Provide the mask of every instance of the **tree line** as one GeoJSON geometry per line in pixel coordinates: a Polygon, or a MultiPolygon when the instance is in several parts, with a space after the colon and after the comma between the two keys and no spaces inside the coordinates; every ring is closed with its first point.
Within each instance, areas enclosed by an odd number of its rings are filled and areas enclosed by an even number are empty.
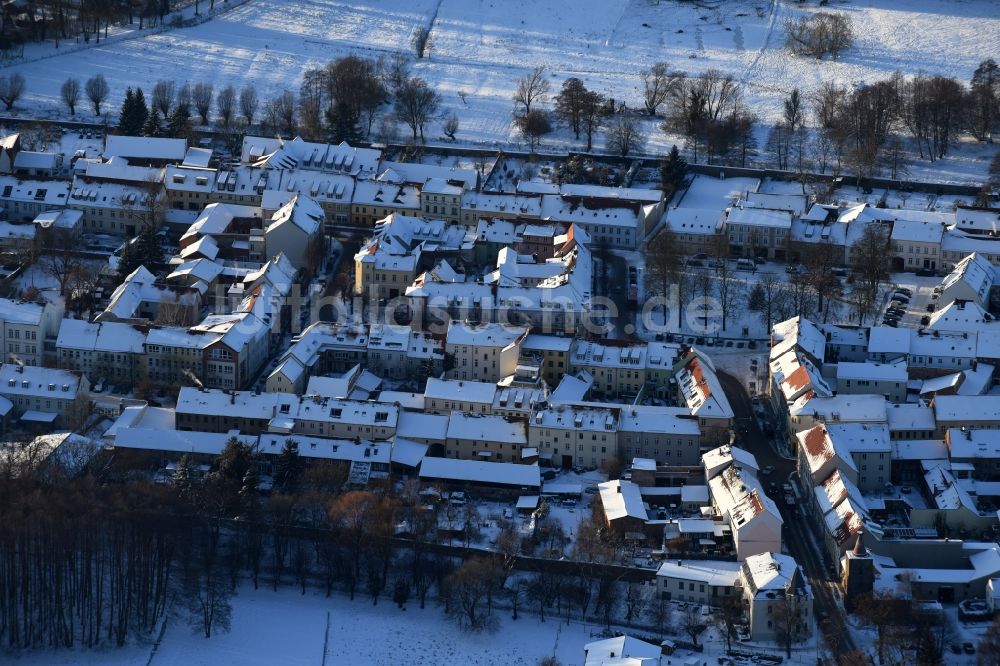
{"type": "Polygon", "coordinates": [[[178,610],[194,631],[207,637],[230,628],[233,596],[240,585],[315,588],[376,604],[437,604],[460,628],[476,631],[495,628],[501,609],[515,619],[528,608],[544,620],[554,614],[598,620],[608,625],[617,618],[669,628],[669,608],[651,603],[641,583],[625,583],[609,564],[622,561],[622,545],[592,518],[582,520],[571,548],[564,527],[542,506],[532,533],[521,532],[512,521],[500,519],[492,549],[463,559],[434,546],[443,541],[464,549],[484,540],[482,519],[474,500],[464,507],[437,501],[414,480],[393,483],[375,480],[364,490],[347,488],[348,471],[346,463],[305,465],[296,442],[290,438],[268,466],[274,487],[261,493],[262,455],[234,437],[206,469],[186,454],[156,482],[107,451],[97,456],[83,475],[34,472],[22,453],[6,457],[0,477],[0,640],[9,649],[116,646],[151,637],[169,611],[178,610]],[[517,559],[527,553],[560,558],[566,553],[579,563],[575,574],[517,572],[517,559]]]}

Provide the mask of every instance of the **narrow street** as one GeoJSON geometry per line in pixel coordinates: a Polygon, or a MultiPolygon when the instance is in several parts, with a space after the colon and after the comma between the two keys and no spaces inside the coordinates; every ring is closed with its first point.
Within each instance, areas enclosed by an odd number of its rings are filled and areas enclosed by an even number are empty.
{"type": "Polygon", "coordinates": [[[778,492],[795,468],[795,462],[778,454],[770,437],[762,432],[754,415],[754,405],[746,389],[736,377],[721,371],[718,376],[734,412],[738,437],[737,445],[754,454],[761,469],[772,465],[775,471],[760,478],[766,490],[774,483],[777,490],[768,492],[781,511],[784,522],[783,539],[788,551],[804,570],[815,596],[815,615],[827,643],[837,655],[856,650],[856,645],[846,625],[846,614],[840,602],[839,583],[831,579],[822,555],[809,532],[804,517],[794,518],[778,492]]]}

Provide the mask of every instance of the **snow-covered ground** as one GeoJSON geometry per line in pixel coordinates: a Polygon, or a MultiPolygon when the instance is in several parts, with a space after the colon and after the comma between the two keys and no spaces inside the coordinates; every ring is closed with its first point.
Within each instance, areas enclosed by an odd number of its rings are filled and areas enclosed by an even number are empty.
{"type": "MultiPolygon", "coordinates": [[[[177,617],[171,617],[160,646],[153,652],[152,645],[136,645],[118,649],[30,652],[21,654],[14,662],[28,666],[136,666],[259,666],[278,664],[289,666],[396,666],[401,663],[428,665],[474,664],[486,666],[533,666],[546,656],[555,656],[563,666],[583,665],[583,645],[601,638],[603,626],[550,617],[543,623],[528,610],[515,622],[506,608],[494,611],[500,621],[496,633],[465,633],[456,628],[444,615],[441,607],[432,601],[423,611],[412,601],[404,612],[385,598],[376,607],[360,596],[354,603],[339,594],[328,598],[310,589],[304,596],[292,588],[255,590],[245,584],[233,600],[232,631],[206,639],[177,617]]],[[[706,650],[698,654],[679,649],[668,663],[682,664],[693,656],[714,664],[725,650],[717,628],[710,627],[699,637],[706,650]]],[[[790,664],[815,664],[818,652],[815,638],[795,647],[790,664]]],[[[784,655],[774,645],[736,645],[742,650],[784,655]]],[[[686,639],[680,627],[680,608],[676,608],[669,634],[686,639]]]]}
{"type": "MultiPolygon", "coordinates": [[[[459,141],[483,145],[522,145],[511,124],[512,94],[516,79],[536,65],[545,65],[555,91],[568,76],[577,76],[592,88],[633,108],[641,107],[641,70],[659,60],[695,75],[715,67],[741,80],[748,103],[765,122],[780,116],[782,100],[794,86],[807,91],[828,80],[848,85],[874,81],[893,72],[945,74],[967,81],[980,61],[997,53],[1000,42],[1000,6],[991,0],[909,0],[833,0],[831,7],[849,14],[857,34],[856,44],[835,61],[791,56],[784,47],[783,20],[816,9],[816,5],[783,0],[732,0],[694,3],[675,0],[527,0],[514,4],[497,0],[321,0],[236,0],[217,4],[218,15],[193,27],[141,31],[125,27],[100,45],[70,44],[28,47],[23,61],[6,68],[22,72],[29,83],[19,112],[46,117],[64,117],[58,89],[67,75],[85,79],[98,71],[108,79],[112,93],[108,107],[114,115],[127,85],[148,87],[161,78],[239,85],[253,82],[264,100],[286,88],[296,90],[304,71],[351,52],[369,56],[398,52],[413,54],[412,37],[419,28],[431,29],[425,58],[414,62],[414,72],[430,81],[460,118],[459,141]]],[[[969,144],[939,163],[913,163],[911,176],[942,180],[967,180],[983,174],[993,148],[969,144]]],[[[660,152],[679,139],[665,135],[647,120],[648,151],[660,152]]],[[[543,148],[577,145],[565,129],[545,139],[543,148]]],[[[428,139],[441,140],[440,129],[433,127],[428,139]]],[[[81,109],[80,118],[93,117],[88,109],[81,109]]]]}

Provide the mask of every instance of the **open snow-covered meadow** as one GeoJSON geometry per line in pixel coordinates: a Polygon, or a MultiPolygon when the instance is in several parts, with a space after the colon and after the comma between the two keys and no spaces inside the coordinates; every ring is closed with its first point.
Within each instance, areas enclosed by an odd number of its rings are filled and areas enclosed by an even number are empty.
{"type": "Polygon", "coordinates": [[[177,618],[171,617],[159,648],[143,644],[116,649],[31,652],[23,655],[14,662],[26,666],[144,666],[305,666],[363,664],[370,666],[395,666],[399,664],[480,664],[484,666],[535,666],[542,658],[553,654],[563,665],[583,664],[583,645],[593,640],[592,633],[602,629],[598,626],[549,618],[543,623],[530,613],[513,622],[507,609],[495,611],[503,619],[497,633],[464,633],[448,620],[434,601],[421,611],[417,603],[409,603],[404,612],[384,597],[376,607],[361,595],[353,602],[338,594],[328,598],[310,588],[304,596],[291,586],[273,592],[268,586],[256,591],[244,584],[233,601],[232,631],[206,639],[177,618]]]}
{"type": "MultiPolygon", "coordinates": [[[[84,48],[77,44],[29,48],[24,60],[7,66],[25,75],[29,89],[19,104],[23,112],[44,117],[62,117],[59,88],[65,78],[103,73],[112,87],[111,108],[115,109],[128,85],[149,87],[158,79],[213,82],[214,86],[255,84],[263,99],[299,85],[303,72],[349,52],[370,56],[395,52],[413,53],[412,38],[421,27],[430,30],[425,57],[414,62],[414,71],[431,82],[460,120],[459,141],[484,145],[520,145],[511,120],[511,95],[517,79],[534,66],[545,65],[555,90],[569,76],[581,77],[588,86],[633,107],[641,106],[641,70],[659,60],[695,75],[715,67],[741,80],[747,102],[764,121],[777,119],[783,99],[794,86],[808,91],[826,80],[849,84],[873,81],[894,71],[952,75],[966,82],[981,59],[1000,56],[1000,3],[990,0],[832,0],[830,7],[848,13],[856,31],[855,45],[835,61],[792,56],[784,47],[785,18],[820,9],[817,4],[782,0],[400,0],[233,0],[216,4],[217,15],[189,28],[122,30],[105,43],[84,48]]],[[[933,167],[948,181],[956,174],[982,172],[989,157],[967,150],[933,167]]],[[[678,139],[663,135],[650,120],[648,151],[660,151],[678,139]]],[[[545,140],[548,145],[571,142],[565,131],[545,140]]],[[[440,129],[433,128],[428,138],[441,138],[440,129]]]]}

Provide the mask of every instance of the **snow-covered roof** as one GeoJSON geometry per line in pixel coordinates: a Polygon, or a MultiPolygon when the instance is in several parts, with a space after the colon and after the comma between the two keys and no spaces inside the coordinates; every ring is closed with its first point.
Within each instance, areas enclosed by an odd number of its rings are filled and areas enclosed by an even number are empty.
{"type": "Polygon", "coordinates": [[[646,642],[626,635],[591,642],[584,645],[585,659],[584,666],[655,666],[660,663],[660,656],[662,651],[660,645],[646,642]]]}
{"type": "Polygon", "coordinates": [[[705,475],[707,479],[713,478],[730,466],[734,464],[755,474],[759,469],[756,457],[748,451],[739,447],[724,445],[708,451],[702,455],[702,460],[705,470],[705,475]]]}
{"type": "Polygon", "coordinates": [[[699,351],[692,349],[678,367],[675,378],[686,405],[695,416],[702,418],[732,419],[734,413],[710,360],[699,351]]]}
{"type": "Polygon", "coordinates": [[[698,209],[674,206],[666,211],[663,218],[665,228],[676,234],[690,234],[702,236],[713,236],[721,231],[722,226],[723,214],[721,209],[698,209]]]}
{"type": "Polygon", "coordinates": [[[266,137],[248,136],[244,138],[241,154],[241,161],[263,167],[283,169],[298,168],[330,172],[339,172],[363,176],[370,176],[376,172],[381,158],[381,152],[376,149],[351,147],[346,141],[339,144],[328,144],[306,141],[298,137],[288,140],[266,137]]]}
{"type": "Polygon", "coordinates": [[[143,354],[146,339],[145,332],[130,324],[115,322],[102,322],[90,323],[85,320],[63,319],[60,324],[56,345],[57,349],[80,350],[134,354],[143,354]]]}
{"type": "Polygon", "coordinates": [[[186,140],[170,138],[143,137],[119,135],[107,135],[103,155],[106,159],[114,157],[131,158],[143,160],[162,160],[180,163],[184,160],[187,148],[186,140]]]}
{"type": "Polygon", "coordinates": [[[24,366],[13,363],[4,363],[0,369],[0,394],[7,395],[13,395],[71,400],[75,398],[80,387],[81,378],[79,374],[71,371],[35,366],[24,366]]]}
{"type": "Polygon", "coordinates": [[[885,411],[890,432],[915,431],[933,431],[936,427],[934,411],[930,406],[920,403],[908,403],[904,404],[890,404],[885,411]]]}
{"type": "Polygon", "coordinates": [[[789,405],[789,415],[795,417],[812,416],[818,420],[835,421],[886,423],[887,418],[887,402],[884,396],[865,394],[840,394],[832,396],[818,397],[808,391],[789,405]]]}
{"type": "Polygon", "coordinates": [[[514,326],[492,323],[473,325],[464,322],[452,320],[449,324],[446,340],[446,345],[468,345],[478,347],[497,347],[504,348],[526,337],[528,331],[527,327],[514,326]]]}
{"type": "Polygon", "coordinates": [[[325,214],[321,206],[310,197],[300,194],[293,197],[273,214],[267,228],[267,232],[284,224],[292,224],[297,227],[308,236],[311,237],[318,233],[325,219],[325,214]]]}
{"type": "Polygon", "coordinates": [[[1000,421],[1000,395],[970,396],[946,395],[934,397],[933,405],[937,421],[951,423],[974,422],[991,420],[1000,421]]]}
{"type": "Polygon", "coordinates": [[[787,590],[792,586],[798,574],[798,564],[791,556],[780,553],[767,552],[747,557],[744,561],[742,569],[744,574],[757,592],[764,591],[787,590]]]}
{"type": "Polygon", "coordinates": [[[847,362],[841,361],[836,365],[837,381],[856,380],[864,380],[906,383],[908,376],[905,362],[889,363],[865,362],[847,362]]]}
{"type": "Polygon", "coordinates": [[[816,362],[822,364],[825,357],[826,335],[811,320],[798,316],[775,324],[772,328],[772,336],[773,344],[769,356],[773,360],[793,348],[798,348],[805,352],[816,362]]]}
{"type": "Polygon", "coordinates": [[[390,170],[399,181],[423,186],[428,180],[436,179],[449,183],[460,183],[465,190],[474,190],[478,181],[478,172],[474,169],[426,164],[415,162],[400,162],[382,161],[379,179],[386,170],[390,170]]]}
{"type": "Polygon", "coordinates": [[[44,309],[42,305],[32,302],[4,298],[0,298],[0,320],[9,324],[31,325],[38,326],[41,322],[44,309]]]}
{"type": "Polygon", "coordinates": [[[564,405],[559,405],[544,409],[539,409],[532,414],[532,422],[535,427],[594,432],[599,431],[615,432],[617,425],[617,410],[609,408],[577,407],[572,407],[564,405]]]}
{"type": "MultiPolygon", "coordinates": [[[[438,400],[456,401],[487,404],[493,404],[497,386],[493,383],[450,379],[441,379],[432,377],[427,380],[424,393],[425,401],[438,400]]],[[[427,402],[428,408],[432,405],[427,402]]]]}
{"type": "Polygon", "coordinates": [[[0,199],[21,202],[29,202],[54,207],[67,205],[72,184],[68,181],[52,180],[26,179],[11,175],[0,175],[0,199]]]}
{"type": "Polygon", "coordinates": [[[526,424],[524,420],[495,415],[451,412],[447,430],[447,439],[471,440],[482,442],[501,442],[523,447],[527,442],[526,424]]]}
{"type": "Polygon", "coordinates": [[[869,330],[868,354],[892,354],[905,355],[910,353],[911,329],[882,326],[873,326],[869,330]]]}
{"type": "Polygon", "coordinates": [[[599,494],[604,513],[608,521],[624,518],[631,518],[643,521],[648,520],[647,512],[642,499],[639,486],[630,481],[618,479],[598,484],[599,494]]]}
{"type": "Polygon", "coordinates": [[[668,407],[632,405],[623,408],[620,412],[618,430],[624,432],[662,433],[678,435],[699,436],[701,431],[697,419],[692,416],[686,407],[668,407]]]}
{"type": "Polygon", "coordinates": [[[1000,430],[977,428],[964,428],[949,428],[946,432],[946,441],[952,458],[964,460],[984,460],[1000,459],[1000,430]]]}
{"type": "Polygon", "coordinates": [[[414,439],[436,440],[442,442],[446,441],[449,422],[449,416],[445,414],[436,414],[408,411],[403,410],[399,414],[396,431],[398,437],[414,439]]]}
{"type": "Polygon", "coordinates": [[[668,559],[661,564],[657,572],[657,577],[667,577],[681,579],[717,587],[734,587],[738,580],[741,563],[733,561],[693,560],[688,561],[668,559]]]}
{"type": "Polygon", "coordinates": [[[890,237],[893,242],[920,242],[940,245],[946,227],[942,222],[935,220],[930,221],[907,219],[895,219],[890,237]]]}
{"type": "Polygon", "coordinates": [[[741,207],[733,207],[728,210],[727,219],[727,225],[740,225],[754,227],[772,228],[788,230],[791,228],[792,217],[790,213],[783,211],[741,207]]]}
{"type": "Polygon", "coordinates": [[[426,457],[421,462],[419,475],[421,479],[453,481],[518,487],[539,488],[542,482],[538,465],[526,465],[510,463],[426,457]]]}

